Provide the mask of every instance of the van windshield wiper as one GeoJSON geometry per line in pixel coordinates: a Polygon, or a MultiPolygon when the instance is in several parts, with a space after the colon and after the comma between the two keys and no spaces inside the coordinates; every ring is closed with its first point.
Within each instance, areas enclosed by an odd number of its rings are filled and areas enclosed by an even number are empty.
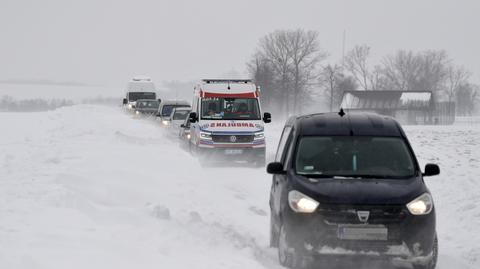
{"type": "Polygon", "coordinates": [[[392,176],[380,175],[338,175],[318,174],[300,174],[300,175],[311,178],[324,178],[343,179],[379,179],[396,178],[392,176]]]}

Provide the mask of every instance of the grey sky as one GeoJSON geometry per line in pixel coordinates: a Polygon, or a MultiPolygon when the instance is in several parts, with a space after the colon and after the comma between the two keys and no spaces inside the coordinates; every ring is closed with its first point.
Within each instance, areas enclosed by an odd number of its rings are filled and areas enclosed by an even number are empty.
{"type": "Polygon", "coordinates": [[[309,1],[296,0],[286,1],[243,0],[231,1],[226,0],[124,1],[106,1],[88,0],[70,1],[60,0],[42,1],[0,0],[0,79],[19,79],[38,78],[64,81],[68,80],[111,85],[124,84],[133,74],[147,74],[157,81],[168,80],[186,80],[217,76],[233,70],[244,72],[246,63],[253,52],[261,36],[276,29],[306,28],[320,31],[322,47],[331,54],[328,61],[338,61],[341,57],[342,31],[347,29],[347,49],[356,44],[370,44],[376,59],[401,48],[418,50],[431,49],[445,49],[457,64],[465,66],[474,73],[473,81],[480,82],[480,65],[479,56],[480,40],[478,33],[480,6],[478,1],[405,0],[397,1],[376,0],[326,1],[315,0],[309,1]]]}

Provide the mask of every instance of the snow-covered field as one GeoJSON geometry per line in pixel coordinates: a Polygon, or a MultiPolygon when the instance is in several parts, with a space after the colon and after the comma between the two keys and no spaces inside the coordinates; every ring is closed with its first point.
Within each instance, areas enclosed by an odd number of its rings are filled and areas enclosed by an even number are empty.
{"type": "MultiPolygon", "coordinates": [[[[209,268],[279,268],[275,250],[268,248],[268,228],[269,218],[268,197],[271,178],[263,169],[245,168],[203,168],[154,122],[135,119],[116,108],[83,105],[65,108],[50,112],[34,113],[0,113],[1,130],[0,135],[0,268],[12,269],[61,268],[209,268]]],[[[405,127],[422,165],[432,161],[441,165],[442,175],[426,179],[436,201],[440,242],[440,258],[438,268],[480,268],[480,262],[480,146],[480,126],[467,126],[405,127]]],[[[281,122],[267,127],[270,155],[275,149],[281,122]]]]}

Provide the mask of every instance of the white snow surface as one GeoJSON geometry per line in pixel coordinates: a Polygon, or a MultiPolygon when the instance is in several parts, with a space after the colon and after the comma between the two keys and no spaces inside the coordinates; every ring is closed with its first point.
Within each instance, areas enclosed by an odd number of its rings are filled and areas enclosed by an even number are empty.
{"type": "MultiPolygon", "coordinates": [[[[275,250],[268,247],[269,214],[268,202],[271,179],[264,169],[244,168],[203,168],[194,157],[180,148],[156,122],[136,119],[116,108],[98,106],[78,105],[49,112],[33,113],[0,113],[1,132],[0,137],[0,268],[14,269],[59,268],[240,268],[279,268],[275,250]]],[[[406,130],[421,163],[434,162],[441,166],[441,176],[426,179],[436,203],[440,251],[439,268],[480,268],[480,156],[479,152],[480,125],[468,126],[407,126],[406,130]]],[[[267,126],[266,132],[269,156],[274,153],[282,122],[267,126]]]]}

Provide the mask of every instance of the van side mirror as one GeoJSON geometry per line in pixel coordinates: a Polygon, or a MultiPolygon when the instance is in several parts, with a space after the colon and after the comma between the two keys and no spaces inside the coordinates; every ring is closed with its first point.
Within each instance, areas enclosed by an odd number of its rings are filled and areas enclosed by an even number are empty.
{"type": "Polygon", "coordinates": [[[425,172],[421,175],[426,176],[432,176],[439,175],[440,173],[440,169],[438,165],[434,164],[426,164],[425,168],[425,172]]]}
{"type": "Polygon", "coordinates": [[[271,121],[271,113],[267,112],[265,112],[263,116],[263,121],[266,123],[270,123],[271,121]]]}
{"type": "Polygon", "coordinates": [[[272,162],[267,165],[267,173],[272,174],[285,174],[286,172],[284,170],[283,164],[279,162],[272,162]]]}
{"type": "Polygon", "coordinates": [[[198,121],[198,116],[196,112],[191,112],[189,115],[189,121],[192,123],[194,123],[198,121]]]}
{"type": "Polygon", "coordinates": [[[123,105],[127,105],[128,103],[128,101],[125,97],[123,100],[123,105]]]}

